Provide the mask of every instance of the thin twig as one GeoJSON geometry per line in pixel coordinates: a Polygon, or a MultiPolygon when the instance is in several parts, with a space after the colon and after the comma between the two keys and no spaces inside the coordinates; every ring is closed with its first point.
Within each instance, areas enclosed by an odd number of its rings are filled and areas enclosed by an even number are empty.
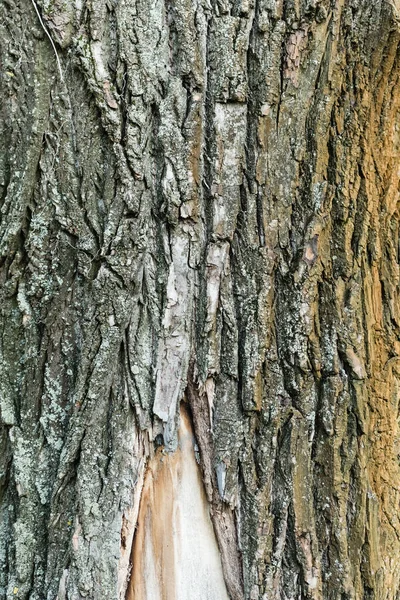
{"type": "Polygon", "coordinates": [[[42,19],[39,11],[37,6],[35,2],[35,0],[31,0],[32,3],[36,12],[41,25],[48,38],[49,39],[55,54],[59,71],[61,80],[64,84],[64,78],[60,61],[55,45],[52,38],[47,29],[42,19]]]}

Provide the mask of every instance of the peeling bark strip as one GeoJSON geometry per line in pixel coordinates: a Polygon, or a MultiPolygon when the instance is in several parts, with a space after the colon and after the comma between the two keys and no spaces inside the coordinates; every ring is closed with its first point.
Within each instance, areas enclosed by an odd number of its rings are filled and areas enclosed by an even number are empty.
{"type": "Polygon", "coordinates": [[[124,600],[130,598],[264,600],[398,600],[400,596],[399,441],[400,315],[399,311],[400,7],[397,0],[58,0],[4,0],[0,7],[1,116],[0,165],[0,600],[124,600]],[[200,472],[194,462],[188,420],[178,416],[185,394],[192,413],[200,472]],[[192,511],[205,538],[198,548],[193,547],[185,528],[192,511]]]}

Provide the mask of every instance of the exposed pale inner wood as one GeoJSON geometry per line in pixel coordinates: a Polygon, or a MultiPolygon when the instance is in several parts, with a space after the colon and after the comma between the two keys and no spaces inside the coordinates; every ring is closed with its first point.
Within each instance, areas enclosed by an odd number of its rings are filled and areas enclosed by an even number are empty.
{"type": "Polygon", "coordinates": [[[132,600],[228,600],[218,548],[209,514],[207,502],[198,466],[195,457],[193,444],[194,440],[190,419],[183,406],[180,415],[179,442],[178,450],[172,454],[166,454],[160,449],[150,461],[146,472],[132,557],[133,569],[127,599],[132,600]]]}

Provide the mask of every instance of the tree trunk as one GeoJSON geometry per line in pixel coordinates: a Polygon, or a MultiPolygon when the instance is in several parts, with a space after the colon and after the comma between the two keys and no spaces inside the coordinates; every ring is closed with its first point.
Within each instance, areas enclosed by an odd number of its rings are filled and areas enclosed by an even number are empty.
{"type": "Polygon", "coordinates": [[[400,0],[3,0],[1,11],[1,72],[2,128],[0,160],[1,210],[0,243],[1,312],[0,361],[0,599],[43,600],[400,600],[400,434],[398,422],[400,382],[399,225],[400,93],[400,0]]]}

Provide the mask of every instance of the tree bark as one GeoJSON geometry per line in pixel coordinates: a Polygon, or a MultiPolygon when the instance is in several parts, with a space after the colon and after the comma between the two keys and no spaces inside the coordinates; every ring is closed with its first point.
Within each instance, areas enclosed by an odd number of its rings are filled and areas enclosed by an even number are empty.
{"type": "Polygon", "coordinates": [[[400,600],[400,434],[399,430],[400,352],[399,272],[400,48],[400,3],[396,0],[4,0],[1,8],[0,297],[0,599],[43,600],[224,600],[400,600]]]}

